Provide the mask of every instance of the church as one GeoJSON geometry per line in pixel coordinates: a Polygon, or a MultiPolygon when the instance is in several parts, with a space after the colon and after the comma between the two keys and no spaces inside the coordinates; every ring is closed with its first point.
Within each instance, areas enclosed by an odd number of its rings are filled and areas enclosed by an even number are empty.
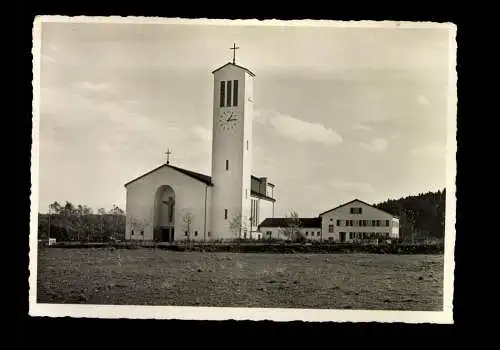
{"type": "Polygon", "coordinates": [[[238,47],[233,45],[233,60],[213,71],[213,111],[211,176],[199,173],[173,165],[169,161],[125,184],[126,194],[126,228],[125,239],[130,240],[169,242],[189,239],[198,241],[211,240],[228,240],[238,238],[254,239],[258,236],[256,232],[260,223],[265,219],[274,217],[275,207],[275,185],[265,177],[252,175],[252,129],[254,102],[254,84],[255,74],[250,70],[235,63],[235,51],[238,47]]]}

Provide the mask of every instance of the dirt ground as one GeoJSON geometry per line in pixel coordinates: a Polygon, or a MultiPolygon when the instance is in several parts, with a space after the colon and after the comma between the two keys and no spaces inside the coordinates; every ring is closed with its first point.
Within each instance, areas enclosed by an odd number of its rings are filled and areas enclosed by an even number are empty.
{"type": "Polygon", "coordinates": [[[443,255],[383,255],[361,254],[279,254],[175,252],[151,249],[130,250],[41,248],[39,252],[37,297],[38,303],[82,303],[91,304],[201,306],[349,309],[435,311],[442,310],[443,268],[443,255]]]}

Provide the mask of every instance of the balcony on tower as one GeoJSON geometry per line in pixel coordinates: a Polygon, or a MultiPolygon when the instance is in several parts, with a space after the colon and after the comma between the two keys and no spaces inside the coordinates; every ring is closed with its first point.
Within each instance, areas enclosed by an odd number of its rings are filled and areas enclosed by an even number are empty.
{"type": "Polygon", "coordinates": [[[257,177],[252,175],[251,180],[251,192],[252,196],[258,197],[262,199],[273,201],[275,200],[274,195],[274,189],[275,185],[268,181],[267,177],[257,177]]]}

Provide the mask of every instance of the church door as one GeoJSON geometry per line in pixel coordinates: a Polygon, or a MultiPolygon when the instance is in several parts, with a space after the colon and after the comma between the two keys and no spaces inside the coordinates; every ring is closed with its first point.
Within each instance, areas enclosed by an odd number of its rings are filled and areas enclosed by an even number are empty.
{"type": "Polygon", "coordinates": [[[170,242],[170,228],[161,228],[161,241],[166,242],[170,242]]]}

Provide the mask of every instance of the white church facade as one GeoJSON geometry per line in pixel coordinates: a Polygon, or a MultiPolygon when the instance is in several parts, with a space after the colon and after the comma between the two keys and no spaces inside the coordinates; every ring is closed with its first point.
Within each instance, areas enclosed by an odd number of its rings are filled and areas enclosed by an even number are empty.
{"type": "Polygon", "coordinates": [[[252,149],[253,91],[255,74],[246,68],[235,64],[234,60],[213,71],[213,119],[212,142],[212,163],[211,176],[198,173],[167,163],[125,184],[126,192],[126,226],[125,239],[130,240],[169,242],[188,239],[195,240],[224,240],[238,238],[254,238],[259,223],[266,218],[274,217],[275,205],[275,185],[263,177],[253,176],[251,169],[252,149]]]}

